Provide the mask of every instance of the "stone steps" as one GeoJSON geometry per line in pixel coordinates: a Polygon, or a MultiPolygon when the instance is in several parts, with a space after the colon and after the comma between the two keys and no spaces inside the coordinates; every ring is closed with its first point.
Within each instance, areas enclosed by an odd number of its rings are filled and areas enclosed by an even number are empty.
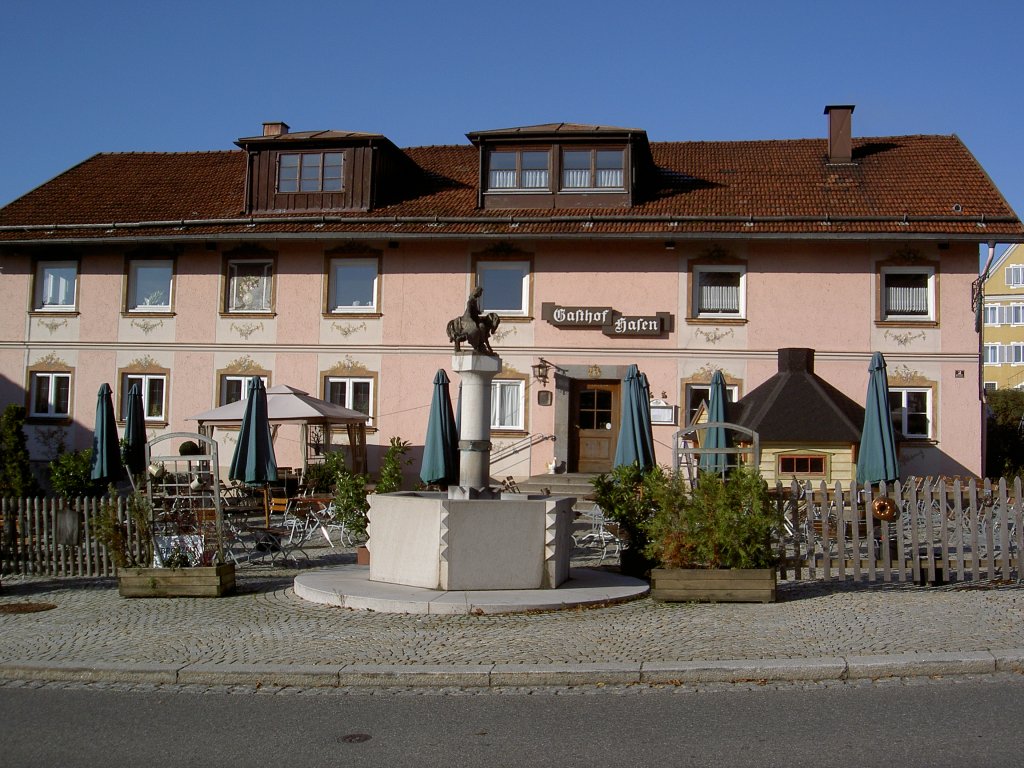
{"type": "MultiPolygon", "coordinates": [[[[590,481],[598,475],[594,473],[564,473],[562,474],[548,474],[536,475],[516,483],[520,492],[527,493],[541,493],[548,492],[553,495],[566,495],[578,497],[573,509],[578,512],[588,512],[594,507],[594,503],[586,498],[593,494],[593,487],[590,481]]],[[[494,483],[500,486],[500,482],[494,483]]]]}

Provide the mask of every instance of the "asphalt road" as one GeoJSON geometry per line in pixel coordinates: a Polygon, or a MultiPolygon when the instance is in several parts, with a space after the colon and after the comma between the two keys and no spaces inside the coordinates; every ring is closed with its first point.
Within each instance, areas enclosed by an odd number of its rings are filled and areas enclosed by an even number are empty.
{"type": "Polygon", "coordinates": [[[896,680],[861,684],[677,687],[653,688],[640,686],[497,690],[379,689],[202,689],[187,686],[139,687],[71,684],[0,684],[0,763],[6,766],[270,766],[592,766],[892,766],[1015,766],[1021,763],[1020,723],[1024,723],[1024,676],[1007,674],[976,678],[896,680]]]}

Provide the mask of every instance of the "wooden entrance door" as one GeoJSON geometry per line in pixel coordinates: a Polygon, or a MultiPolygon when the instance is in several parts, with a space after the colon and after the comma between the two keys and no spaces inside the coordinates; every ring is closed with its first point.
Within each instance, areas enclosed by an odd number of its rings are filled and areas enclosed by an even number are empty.
{"type": "Polygon", "coordinates": [[[580,472],[606,472],[611,470],[616,449],[620,418],[619,411],[620,381],[587,381],[575,380],[573,384],[570,417],[570,431],[572,438],[573,460],[569,470],[580,472]]]}

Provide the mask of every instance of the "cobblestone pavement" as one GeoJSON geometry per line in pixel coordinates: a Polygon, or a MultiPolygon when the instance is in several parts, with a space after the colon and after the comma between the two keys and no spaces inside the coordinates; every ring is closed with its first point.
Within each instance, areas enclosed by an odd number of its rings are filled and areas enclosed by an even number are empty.
{"type": "MultiPolygon", "coordinates": [[[[668,604],[646,599],[604,607],[527,614],[434,616],[360,612],[304,602],[290,588],[296,571],[246,567],[238,570],[239,594],[217,599],[120,599],[114,581],[4,577],[0,605],[47,602],[56,608],[32,613],[0,612],[0,663],[19,661],[116,665],[149,664],[284,665],[559,665],[817,658],[898,654],[949,654],[1024,650],[1024,589],[1018,584],[954,584],[940,587],[781,581],[776,604],[668,604]]],[[[316,565],[354,561],[351,551],[317,558],[316,565]]]]}

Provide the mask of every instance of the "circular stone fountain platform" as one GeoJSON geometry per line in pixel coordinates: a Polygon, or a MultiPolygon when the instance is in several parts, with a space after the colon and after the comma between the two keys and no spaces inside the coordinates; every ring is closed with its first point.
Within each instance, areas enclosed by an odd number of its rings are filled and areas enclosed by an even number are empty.
{"type": "Polygon", "coordinates": [[[450,614],[495,614],[558,609],[625,601],[645,595],[650,590],[647,582],[605,570],[582,568],[570,569],[569,579],[555,589],[448,591],[369,581],[369,566],[349,565],[299,574],[294,581],[295,594],[307,601],[353,609],[392,613],[450,614]]]}

